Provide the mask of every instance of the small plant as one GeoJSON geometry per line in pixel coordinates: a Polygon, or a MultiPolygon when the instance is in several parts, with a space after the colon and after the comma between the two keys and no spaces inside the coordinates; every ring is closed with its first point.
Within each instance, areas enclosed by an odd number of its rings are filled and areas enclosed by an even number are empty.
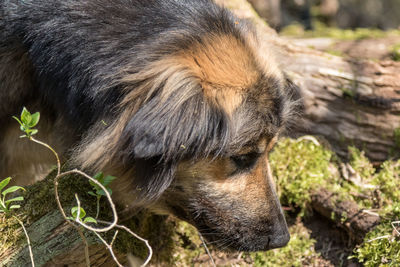
{"type": "Polygon", "coordinates": [[[26,134],[19,137],[24,139],[24,137],[31,138],[33,134],[34,135],[38,133],[38,129],[32,129],[38,124],[40,117],[40,113],[38,112],[32,114],[24,107],[20,116],[20,119],[14,116],[12,117],[19,122],[21,131],[22,131],[26,134]]]}
{"type": "MultiPolygon", "coordinates": [[[[96,197],[97,201],[97,210],[95,219],[96,218],[97,219],[99,214],[100,200],[102,196],[106,196],[106,194],[102,188],[99,185],[92,181],[89,181],[90,185],[93,187],[94,191],[89,191],[88,194],[89,194],[96,197]]],[[[105,187],[110,195],[112,194],[112,190],[109,187],[110,184],[116,177],[108,175],[104,177],[103,173],[99,171],[93,178],[99,182],[99,183],[105,187]]]]}
{"type": "MultiPolygon", "coordinates": [[[[103,239],[99,233],[109,231],[113,229],[121,229],[127,232],[132,236],[140,240],[146,244],[149,252],[148,256],[142,266],[146,266],[152,258],[152,249],[147,240],[142,238],[133,232],[128,228],[122,225],[117,224],[118,218],[115,205],[111,198],[111,189],[107,187],[116,177],[110,176],[104,177],[103,173],[98,173],[95,178],[92,177],[83,172],[76,169],[64,172],[61,172],[61,163],[57,152],[48,144],[34,138],[33,135],[37,134],[38,130],[33,128],[39,123],[40,116],[39,112],[32,114],[24,107],[19,118],[12,116],[20,125],[20,129],[26,134],[19,137],[23,138],[27,137],[31,141],[48,148],[55,156],[57,163],[57,174],[54,180],[55,197],[59,210],[67,222],[77,230],[85,246],[85,255],[86,265],[90,266],[88,243],[82,231],[83,229],[87,229],[97,236],[109,251],[113,259],[118,266],[122,266],[116,257],[112,248],[114,241],[118,234],[119,230],[115,231],[113,239],[110,243],[103,239]],[[97,212],[96,219],[86,215],[86,212],[80,205],[79,197],[75,195],[78,206],[71,208],[71,216],[66,216],[59,197],[58,190],[58,183],[59,179],[72,174],[77,174],[88,179],[94,190],[87,192],[91,195],[96,196],[97,200],[97,212]],[[113,222],[98,221],[108,226],[100,228],[93,228],[85,223],[93,223],[97,224],[97,217],[99,213],[99,201],[101,196],[105,196],[110,204],[113,215],[113,222]],[[71,223],[73,220],[76,224],[71,223]]],[[[6,206],[13,201],[19,200],[22,198],[15,198],[3,203],[6,211],[20,207],[17,205],[6,206]]],[[[21,223],[28,240],[28,244],[31,256],[32,265],[34,265],[29,238],[21,221],[16,218],[21,223]]],[[[16,191],[20,187],[12,187],[8,189],[8,193],[13,190],[16,191]]]]}
{"type": "Polygon", "coordinates": [[[15,204],[15,202],[23,201],[24,200],[23,196],[17,196],[6,200],[7,195],[11,193],[13,193],[19,190],[21,190],[25,191],[24,187],[18,186],[11,186],[6,189],[2,191],[9,183],[11,181],[11,177],[7,177],[9,178],[3,179],[0,183],[0,191],[2,196],[0,198],[0,213],[4,213],[7,216],[12,216],[21,226],[27,239],[28,246],[32,267],[34,267],[35,266],[33,254],[29,236],[23,223],[19,218],[11,213],[13,210],[18,209],[21,207],[19,204],[15,204]]]}
{"type": "Polygon", "coordinates": [[[82,207],[78,207],[76,206],[71,208],[71,213],[72,217],[67,217],[68,219],[73,220],[78,220],[84,223],[93,223],[97,224],[97,220],[92,217],[88,216],[86,218],[86,212],[82,207]]]}
{"type": "Polygon", "coordinates": [[[14,204],[14,203],[19,201],[23,201],[25,199],[21,196],[19,196],[6,200],[7,195],[11,193],[15,192],[18,190],[25,190],[23,187],[19,186],[12,186],[2,191],[9,183],[12,177],[8,177],[0,182],[0,190],[2,197],[1,195],[0,202],[0,212],[9,215],[13,209],[16,209],[20,208],[20,204],[14,204]]]}

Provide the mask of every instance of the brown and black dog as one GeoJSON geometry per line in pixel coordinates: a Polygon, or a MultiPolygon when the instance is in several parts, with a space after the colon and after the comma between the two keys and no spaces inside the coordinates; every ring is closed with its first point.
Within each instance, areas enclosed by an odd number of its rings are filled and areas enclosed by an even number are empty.
{"type": "Polygon", "coordinates": [[[0,4],[0,126],[0,177],[12,176],[21,182],[43,176],[54,162],[51,155],[32,144],[26,144],[18,139],[18,128],[11,118],[25,106],[42,114],[38,137],[52,145],[67,159],[80,168],[93,173],[99,170],[117,176],[113,189],[116,200],[132,207],[147,207],[155,212],[172,214],[195,225],[207,239],[233,249],[249,251],[264,250],[284,246],[289,240],[288,229],[275,190],[268,162],[268,153],[290,117],[292,106],[298,96],[293,85],[280,70],[265,43],[260,43],[255,32],[247,22],[237,19],[228,11],[207,0],[2,0],[0,4]]]}

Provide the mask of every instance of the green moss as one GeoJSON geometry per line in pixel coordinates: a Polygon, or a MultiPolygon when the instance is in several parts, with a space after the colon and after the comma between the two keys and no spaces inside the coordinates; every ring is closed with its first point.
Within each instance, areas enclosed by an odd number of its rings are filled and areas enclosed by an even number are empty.
{"type": "Polygon", "coordinates": [[[347,97],[354,98],[355,94],[355,93],[352,89],[343,87],[341,87],[340,90],[342,91],[343,95],[343,97],[347,97]]]}
{"type": "MultiPolygon", "coordinates": [[[[28,187],[24,195],[25,202],[21,206],[20,212],[28,216],[30,220],[34,221],[57,208],[54,190],[54,179],[56,174],[56,170],[53,170],[45,179],[34,184],[28,187]]],[[[78,175],[70,175],[62,178],[59,181],[58,191],[60,200],[65,210],[70,211],[71,207],[76,206],[75,194],[77,193],[83,207],[89,216],[94,216],[96,211],[95,208],[96,198],[86,193],[92,189],[87,179],[78,175]]],[[[63,170],[67,169],[69,167],[65,166],[63,170]]]]}
{"type": "Polygon", "coordinates": [[[392,210],[377,227],[368,233],[364,239],[364,242],[354,250],[354,254],[351,258],[355,258],[366,267],[383,266],[400,266],[400,242],[399,237],[394,230],[392,226],[393,221],[399,220],[400,216],[400,203],[396,203],[392,208],[392,210]]]}
{"type": "Polygon", "coordinates": [[[316,190],[320,187],[326,187],[333,183],[329,181],[337,179],[328,169],[335,154],[321,145],[318,145],[307,139],[301,140],[284,139],[279,142],[270,156],[271,167],[276,178],[279,190],[279,195],[283,205],[289,205],[299,207],[303,214],[306,209],[310,201],[310,194],[311,190],[316,190]]]}
{"type": "Polygon", "coordinates": [[[354,30],[334,28],[335,27],[329,27],[320,22],[314,22],[314,29],[310,31],[305,31],[302,25],[296,24],[290,25],[284,28],[281,32],[282,35],[287,36],[300,37],[305,38],[326,37],[341,40],[357,40],[369,38],[381,38],[391,36],[400,36],[400,30],[395,30],[383,31],[378,29],[368,28],[358,28],[354,30]]]}
{"type": "Polygon", "coordinates": [[[325,51],[325,52],[332,55],[337,56],[343,56],[343,52],[341,51],[336,50],[332,48],[329,49],[325,51]]]}
{"type": "MultiPolygon", "coordinates": [[[[368,209],[373,208],[383,217],[382,222],[366,236],[364,242],[356,248],[352,257],[358,260],[366,266],[400,266],[400,243],[399,236],[395,235],[390,222],[400,220],[400,161],[385,161],[379,169],[375,169],[363,152],[354,147],[349,147],[349,163],[360,178],[352,177],[352,179],[359,179],[359,184],[345,180],[328,171],[334,168],[339,169],[339,162],[333,152],[308,140],[297,141],[299,140],[283,139],[271,155],[271,165],[279,185],[282,204],[297,206],[304,210],[310,200],[310,191],[321,187],[329,188],[336,196],[334,201],[342,201],[350,199],[357,202],[360,208],[368,209]]],[[[294,245],[290,244],[286,248],[265,253],[255,253],[254,260],[257,266],[303,266],[304,262],[295,260],[306,254],[304,249],[310,241],[303,239],[298,240],[296,235],[292,235],[292,241],[294,245]]],[[[347,214],[332,214],[331,220],[344,223],[348,218],[347,214]]]]}
{"type": "Polygon", "coordinates": [[[379,206],[383,207],[381,213],[386,213],[388,209],[389,213],[393,208],[391,207],[400,202],[400,160],[397,161],[388,161],[383,163],[380,171],[373,176],[372,183],[377,186],[379,195],[379,206]]]}
{"type": "Polygon", "coordinates": [[[392,59],[395,61],[400,61],[400,44],[395,44],[397,45],[392,46],[390,50],[390,54],[392,59]]]}
{"type": "Polygon", "coordinates": [[[365,179],[371,180],[372,175],[375,174],[375,169],[370,162],[363,151],[361,151],[355,147],[349,147],[348,150],[349,150],[350,158],[350,164],[354,169],[357,173],[358,173],[365,179]]]}
{"type": "Polygon", "coordinates": [[[199,237],[197,229],[191,225],[183,221],[179,221],[176,225],[176,231],[174,239],[176,245],[173,252],[173,263],[177,266],[193,266],[193,259],[197,259],[200,255],[204,255],[206,252],[199,237]]]}
{"type": "Polygon", "coordinates": [[[254,267],[292,267],[311,266],[315,266],[315,261],[320,255],[314,249],[315,240],[311,238],[309,232],[303,225],[299,223],[290,227],[291,239],[287,246],[283,248],[271,250],[266,252],[258,252],[250,254],[254,262],[254,267]]]}
{"type": "Polygon", "coordinates": [[[24,236],[20,225],[15,218],[11,217],[6,217],[5,214],[0,214],[0,227],[1,231],[0,238],[0,255],[2,255],[8,250],[17,244],[22,240],[24,236]]]}

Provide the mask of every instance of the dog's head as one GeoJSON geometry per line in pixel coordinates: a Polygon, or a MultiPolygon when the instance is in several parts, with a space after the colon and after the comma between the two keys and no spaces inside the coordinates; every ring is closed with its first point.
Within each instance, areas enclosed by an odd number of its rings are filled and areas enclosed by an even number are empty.
{"type": "Polygon", "coordinates": [[[78,156],[85,166],[93,166],[118,176],[113,189],[117,198],[132,206],[146,206],[157,212],[172,214],[195,225],[206,238],[222,248],[252,251],[269,249],[283,246],[289,241],[289,234],[276,192],[268,161],[268,155],[290,115],[290,110],[296,96],[293,84],[282,74],[267,50],[260,51],[260,44],[254,34],[250,32],[244,36],[233,32],[220,32],[201,36],[182,43],[173,53],[159,55],[139,70],[125,68],[120,81],[124,86],[125,93],[119,108],[119,118],[97,137],[89,136],[90,143],[85,145],[78,156]]]}

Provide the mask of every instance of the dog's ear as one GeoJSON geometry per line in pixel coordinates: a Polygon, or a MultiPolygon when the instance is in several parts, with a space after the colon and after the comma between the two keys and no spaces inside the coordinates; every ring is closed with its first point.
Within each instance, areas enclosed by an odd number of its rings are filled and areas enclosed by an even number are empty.
{"type": "Polygon", "coordinates": [[[285,90],[286,94],[291,101],[293,102],[297,102],[301,101],[302,97],[301,94],[301,90],[299,86],[297,86],[286,74],[284,75],[285,79],[285,90]]]}
{"type": "Polygon", "coordinates": [[[121,159],[124,165],[134,164],[134,183],[141,191],[141,197],[149,200],[157,198],[172,182],[178,162],[184,159],[190,160],[199,157],[204,157],[211,153],[214,155],[224,148],[224,144],[228,144],[228,123],[224,113],[204,100],[203,96],[201,92],[185,98],[178,93],[171,96],[167,99],[162,99],[156,95],[141,106],[137,112],[133,115],[123,131],[120,142],[121,159]]]}
{"type": "Polygon", "coordinates": [[[167,162],[177,162],[182,159],[188,157],[195,158],[199,156],[204,157],[211,153],[215,153],[217,148],[221,150],[227,142],[229,133],[228,128],[228,120],[226,116],[223,112],[206,101],[201,93],[197,93],[186,99],[178,94],[170,96],[167,100],[160,99],[156,96],[143,105],[134,115],[125,128],[122,137],[125,141],[122,150],[129,155],[131,159],[145,159],[157,157],[162,161],[167,162]]]}
{"type": "Polygon", "coordinates": [[[284,74],[284,96],[285,100],[284,103],[283,116],[285,123],[285,134],[291,136],[293,132],[296,132],[297,128],[302,125],[301,118],[305,108],[301,92],[301,88],[294,83],[288,76],[287,74],[284,74]]]}
{"type": "Polygon", "coordinates": [[[298,115],[303,113],[304,109],[304,104],[301,92],[301,88],[294,83],[288,76],[287,74],[284,74],[285,82],[285,87],[284,89],[285,93],[285,97],[289,104],[290,105],[291,113],[294,113],[298,115]]]}
{"type": "Polygon", "coordinates": [[[155,200],[169,187],[173,180],[175,174],[176,164],[172,163],[162,162],[157,156],[152,158],[142,159],[136,159],[134,166],[135,166],[134,173],[134,182],[135,190],[137,194],[138,198],[142,204],[150,203],[151,201],[155,200]]]}

